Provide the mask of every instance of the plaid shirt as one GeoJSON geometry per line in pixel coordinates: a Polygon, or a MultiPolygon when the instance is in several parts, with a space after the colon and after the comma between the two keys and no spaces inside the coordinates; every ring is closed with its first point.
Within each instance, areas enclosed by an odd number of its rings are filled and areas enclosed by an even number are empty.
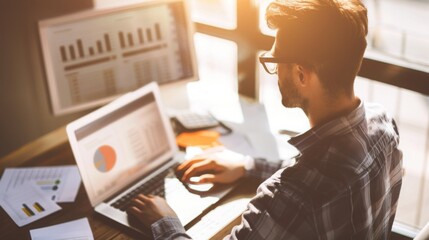
{"type": "MultiPolygon", "coordinates": [[[[243,214],[241,224],[234,227],[227,239],[388,239],[395,215],[402,179],[402,152],[398,150],[399,136],[395,122],[378,105],[361,105],[348,115],[331,121],[323,125],[315,127],[304,133],[289,140],[301,153],[293,166],[281,168],[281,163],[269,163],[262,159],[254,159],[248,171],[248,175],[264,178],[270,177],[258,187],[257,194],[250,202],[247,209],[243,214]]],[[[179,221],[174,218],[164,218],[151,225],[155,239],[189,239],[179,221]]]]}

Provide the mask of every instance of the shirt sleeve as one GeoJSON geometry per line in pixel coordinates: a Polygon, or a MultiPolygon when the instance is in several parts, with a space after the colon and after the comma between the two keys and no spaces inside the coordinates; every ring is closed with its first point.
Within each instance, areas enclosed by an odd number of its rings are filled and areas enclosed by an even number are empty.
{"type": "Polygon", "coordinates": [[[153,236],[155,240],[159,240],[163,239],[168,240],[186,240],[193,239],[188,235],[187,235],[185,230],[179,219],[175,217],[164,217],[151,225],[152,233],[153,236]]]}
{"type": "Polygon", "coordinates": [[[254,197],[250,202],[246,210],[242,215],[241,223],[233,228],[230,234],[225,237],[224,240],[229,239],[233,240],[240,239],[263,239],[267,240],[288,239],[319,239],[314,229],[314,224],[311,215],[307,213],[301,199],[294,196],[293,192],[287,191],[280,193],[274,189],[273,185],[263,186],[263,190],[254,197]]]}
{"type": "Polygon", "coordinates": [[[259,179],[264,180],[268,178],[281,168],[288,164],[287,163],[286,161],[272,162],[268,162],[266,159],[262,158],[254,158],[247,156],[245,160],[246,177],[247,176],[254,177],[259,179]]]}

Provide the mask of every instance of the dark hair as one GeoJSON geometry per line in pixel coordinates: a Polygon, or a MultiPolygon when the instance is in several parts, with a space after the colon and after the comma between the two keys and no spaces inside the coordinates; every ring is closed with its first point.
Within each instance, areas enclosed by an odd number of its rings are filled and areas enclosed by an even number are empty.
{"type": "Polygon", "coordinates": [[[277,29],[277,34],[276,53],[290,59],[293,62],[304,65],[313,69],[319,77],[324,87],[332,93],[348,93],[352,92],[354,80],[360,68],[366,46],[366,37],[368,29],[367,9],[360,0],[278,0],[269,4],[266,14],[266,19],[269,27],[273,29],[277,29]]]}

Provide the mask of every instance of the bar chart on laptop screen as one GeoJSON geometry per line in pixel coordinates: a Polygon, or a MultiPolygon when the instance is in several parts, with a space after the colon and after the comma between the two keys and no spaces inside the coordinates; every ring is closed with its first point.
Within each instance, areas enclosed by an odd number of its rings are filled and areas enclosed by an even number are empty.
{"type": "Polygon", "coordinates": [[[117,95],[135,89],[152,81],[163,83],[181,79],[185,70],[180,62],[178,38],[173,10],[166,5],[154,6],[104,14],[83,18],[75,17],[44,29],[41,35],[46,37],[49,43],[43,47],[49,85],[52,98],[60,100],[54,108],[65,109],[74,106],[117,95]]]}

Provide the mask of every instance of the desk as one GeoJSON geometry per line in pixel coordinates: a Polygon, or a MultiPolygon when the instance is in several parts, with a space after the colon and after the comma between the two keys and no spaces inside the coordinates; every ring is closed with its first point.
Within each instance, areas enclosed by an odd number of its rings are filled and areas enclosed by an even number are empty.
{"type": "MultiPolygon", "coordinates": [[[[95,239],[136,239],[140,236],[125,230],[117,224],[111,223],[104,218],[98,215],[93,211],[83,186],[82,184],[74,203],[59,203],[63,209],[44,218],[27,225],[19,228],[2,208],[0,211],[0,239],[30,239],[29,230],[49,226],[84,217],[88,218],[93,234],[95,239]]],[[[0,174],[2,174],[5,168],[11,167],[50,166],[70,164],[76,164],[66,135],[65,128],[61,128],[26,145],[0,160],[0,174]]],[[[225,204],[238,199],[249,198],[254,195],[257,182],[250,183],[246,181],[246,184],[241,184],[223,200],[216,204],[215,208],[206,214],[207,216],[215,211],[220,211],[225,204]]],[[[225,224],[211,239],[218,239],[227,234],[233,226],[240,221],[239,217],[230,222],[225,224]]],[[[198,227],[198,219],[185,227],[199,231],[194,227],[198,227]]]]}

